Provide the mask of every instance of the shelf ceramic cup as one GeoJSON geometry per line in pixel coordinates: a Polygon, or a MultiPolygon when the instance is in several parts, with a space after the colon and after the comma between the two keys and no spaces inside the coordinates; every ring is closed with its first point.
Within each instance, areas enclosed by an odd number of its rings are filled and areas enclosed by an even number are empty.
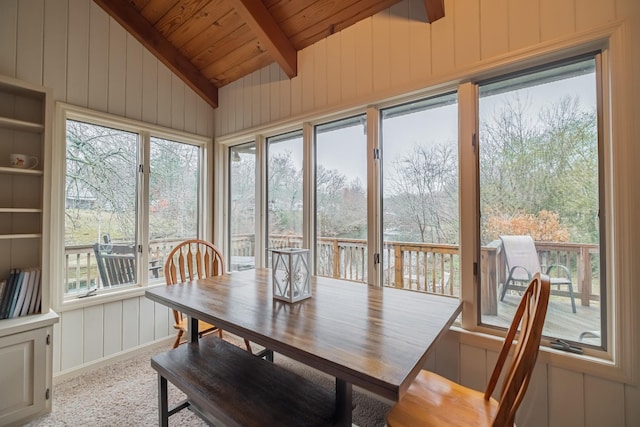
{"type": "Polygon", "coordinates": [[[28,169],[32,169],[37,166],[39,161],[37,157],[25,155],[25,154],[14,153],[10,155],[10,166],[15,168],[28,169]]]}

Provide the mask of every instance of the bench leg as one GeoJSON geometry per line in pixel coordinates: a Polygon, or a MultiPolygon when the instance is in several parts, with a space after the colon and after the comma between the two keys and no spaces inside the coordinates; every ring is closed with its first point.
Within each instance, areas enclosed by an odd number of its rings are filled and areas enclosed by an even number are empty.
{"type": "Polygon", "coordinates": [[[336,425],[342,427],[352,427],[352,384],[343,380],[336,378],[336,402],[335,417],[336,425]]]}
{"type": "Polygon", "coordinates": [[[189,317],[188,320],[188,328],[189,332],[188,341],[189,342],[191,343],[198,342],[199,336],[199,330],[198,319],[192,318],[194,317],[189,317]]]}
{"type": "Polygon", "coordinates": [[[159,419],[159,426],[164,427],[168,427],[168,420],[169,416],[168,411],[168,401],[167,380],[162,375],[158,374],[158,397],[159,419]]]}

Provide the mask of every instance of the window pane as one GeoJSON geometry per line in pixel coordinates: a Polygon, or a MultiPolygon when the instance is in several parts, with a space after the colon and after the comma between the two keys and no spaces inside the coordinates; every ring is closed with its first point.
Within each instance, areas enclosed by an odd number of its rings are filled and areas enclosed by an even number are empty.
{"type": "Polygon", "coordinates": [[[164,258],[173,247],[178,243],[185,240],[198,238],[199,212],[200,147],[151,136],[150,143],[149,214],[149,229],[150,247],[148,276],[150,280],[156,279],[162,276],[162,267],[164,263],[164,258]]]}
{"type": "Polygon", "coordinates": [[[450,94],[434,98],[415,102],[383,110],[382,115],[383,232],[384,236],[383,267],[383,283],[388,286],[460,296],[459,252],[458,135],[457,94],[450,94]]]}
{"type": "Polygon", "coordinates": [[[321,125],[316,127],[316,225],[316,275],[326,276],[367,282],[367,158],[366,119],[364,115],[356,117],[321,125]]]}
{"type": "Polygon", "coordinates": [[[230,270],[239,271],[255,268],[255,197],[256,189],[255,182],[256,166],[255,161],[256,157],[255,142],[230,148],[230,198],[229,202],[230,210],[230,240],[231,255],[230,270]]]}
{"type": "MultiPolygon", "coordinates": [[[[302,201],[303,145],[302,132],[298,131],[267,139],[267,174],[268,178],[267,197],[268,204],[267,209],[268,226],[267,235],[267,249],[289,247],[302,247],[303,208],[302,201]]],[[[267,251],[267,266],[270,266],[270,251],[267,251]]]]}
{"type": "Polygon", "coordinates": [[[78,293],[94,287],[103,288],[135,283],[135,255],[137,220],[137,204],[138,134],[72,120],[66,120],[65,249],[67,255],[66,294],[78,293]],[[108,270],[110,263],[118,263],[125,266],[120,270],[127,273],[117,274],[108,270]],[[105,261],[100,272],[96,260],[98,256],[104,257],[105,261]],[[92,261],[87,263],[88,256],[92,261]]]}
{"type": "Polygon", "coordinates": [[[526,285],[529,275],[538,270],[546,271],[559,286],[553,286],[544,332],[548,336],[600,345],[601,320],[605,319],[600,302],[601,295],[599,246],[600,240],[599,219],[597,107],[595,61],[589,59],[483,85],[480,89],[480,195],[482,258],[484,262],[481,293],[483,323],[499,326],[508,326],[521,296],[516,285],[526,285]],[[571,292],[577,313],[573,313],[571,292]]]}

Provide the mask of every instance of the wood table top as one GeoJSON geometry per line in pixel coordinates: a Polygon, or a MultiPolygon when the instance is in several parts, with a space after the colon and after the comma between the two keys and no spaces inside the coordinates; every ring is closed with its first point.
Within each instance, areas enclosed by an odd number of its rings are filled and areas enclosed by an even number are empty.
{"type": "Polygon", "coordinates": [[[375,287],[360,283],[321,277],[312,277],[312,297],[292,304],[272,298],[271,270],[262,268],[207,278],[190,283],[147,289],[146,296],[150,299],[200,320],[205,321],[314,368],[392,400],[398,400],[422,368],[438,337],[443,335],[461,311],[462,303],[456,298],[385,287],[375,287]]]}

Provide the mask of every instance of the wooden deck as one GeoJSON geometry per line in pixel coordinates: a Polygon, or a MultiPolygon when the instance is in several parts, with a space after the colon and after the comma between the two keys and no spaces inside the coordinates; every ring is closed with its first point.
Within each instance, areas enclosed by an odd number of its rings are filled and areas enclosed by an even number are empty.
{"type": "MultiPolygon", "coordinates": [[[[580,342],[580,333],[587,331],[598,331],[601,329],[600,322],[601,317],[600,312],[600,303],[592,301],[589,307],[582,306],[579,299],[576,300],[576,304],[577,314],[572,312],[569,298],[562,297],[551,295],[547,315],[543,332],[544,335],[549,335],[563,339],[580,342]]],[[[508,327],[514,314],[519,302],[519,296],[507,294],[502,302],[498,302],[498,316],[483,315],[482,318],[483,323],[497,326],[508,327]]],[[[581,341],[585,344],[600,345],[600,338],[585,338],[581,341]]]]}

